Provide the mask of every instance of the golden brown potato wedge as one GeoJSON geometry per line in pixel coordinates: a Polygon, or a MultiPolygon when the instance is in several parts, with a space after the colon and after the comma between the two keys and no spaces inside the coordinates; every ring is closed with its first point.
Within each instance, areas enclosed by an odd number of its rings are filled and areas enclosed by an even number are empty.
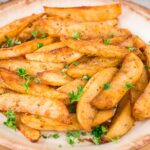
{"type": "Polygon", "coordinates": [[[55,119],[62,122],[66,123],[70,123],[69,113],[65,105],[61,102],[57,100],[54,100],[42,97],[37,97],[29,95],[24,94],[12,93],[5,93],[7,94],[0,95],[0,109],[1,111],[5,111],[12,110],[19,113],[27,113],[42,116],[49,118],[55,119]]]}
{"type": "Polygon", "coordinates": [[[40,138],[41,136],[40,131],[29,127],[30,126],[27,126],[21,122],[20,114],[18,115],[17,113],[16,117],[16,121],[17,127],[22,134],[30,141],[33,142],[37,142],[40,138]]]}
{"type": "Polygon", "coordinates": [[[113,58],[106,58],[94,57],[96,58],[92,58],[87,61],[84,62],[79,64],[80,65],[74,66],[76,65],[71,64],[67,70],[67,74],[72,77],[75,78],[80,78],[84,76],[84,75],[88,75],[91,76],[100,70],[106,67],[114,67],[118,65],[121,61],[121,59],[113,58]]]}
{"type": "Polygon", "coordinates": [[[83,53],[87,55],[100,56],[100,57],[111,58],[115,57],[116,58],[122,58],[129,53],[128,49],[127,49],[123,47],[111,45],[107,45],[102,43],[97,40],[93,39],[95,40],[76,40],[72,38],[67,38],[63,37],[61,38],[62,42],[63,42],[69,47],[74,50],[80,53],[83,53]]]}
{"type": "Polygon", "coordinates": [[[55,89],[47,86],[45,85],[40,84],[40,83],[38,84],[34,82],[31,82],[29,85],[28,89],[23,86],[26,82],[26,80],[21,78],[16,74],[12,72],[5,69],[2,69],[1,67],[0,72],[0,83],[5,87],[9,89],[17,92],[22,93],[38,96],[38,97],[41,96],[54,99],[58,99],[65,103],[65,99],[68,98],[68,95],[64,93],[59,92],[55,89]]]}
{"type": "Polygon", "coordinates": [[[114,19],[118,17],[121,13],[121,6],[118,4],[113,4],[111,5],[98,6],[86,7],[87,6],[83,7],[67,8],[45,7],[44,8],[46,13],[50,15],[51,16],[57,16],[62,18],[66,18],[78,21],[100,21],[114,19]]]}
{"type": "Polygon", "coordinates": [[[110,83],[110,88],[106,90],[103,90],[92,102],[92,104],[96,107],[100,109],[107,109],[115,107],[116,105],[130,88],[140,79],[143,69],[143,64],[141,61],[135,54],[131,53],[130,54],[126,56],[125,60],[124,60],[121,68],[117,74],[114,77],[110,83]]]}
{"type": "Polygon", "coordinates": [[[59,49],[65,47],[66,47],[64,43],[62,42],[55,42],[57,43],[53,43],[45,46],[37,50],[36,52],[48,52],[52,50],[59,49]]]}
{"type": "Polygon", "coordinates": [[[60,63],[46,62],[47,63],[43,62],[31,61],[30,60],[22,59],[9,59],[5,60],[1,60],[0,63],[0,67],[5,68],[11,71],[15,71],[20,68],[25,68],[27,73],[30,75],[35,75],[39,72],[41,72],[49,70],[59,70],[63,68],[65,64],[64,63],[60,63]]]}
{"type": "Polygon", "coordinates": [[[15,57],[22,56],[26,54],[31,53],[38,49],[39,47],[38,48],[38,43],[41,43],[45,45],[52,43],[55,39],[51,37],[47,37],[47,38],[40,39],[29,41],[19,45],[13,47],[5,48],[0,48],[0,59],[5,59],[15,57]]]}
{"type": "Polygon", "coordinates": [[[128,98],[128,100],[125,104],[116,115],[106,135],[106,136],[108,139],[117,138],[122,136],[128,132],[132,127],[134,124],[134,119],[132,117],[131,112],[131,108],[130,101],[128,98]]]}
{"type": "Polygon", "coordinates": [[[37,52],[31,54],[27,54],[26,57],[29,60],[31,60],[43,62],[54,62],[58,63],[63,62],[71,63],[75,61],[83,56],[83,54],[79,53],[74,51],[69,48],[62,48],[58,49],[52,50],[48,52],[39,52],[35,53],[37,52]]]}
{"type": "Polygon", "coordinates": [[[21,119],[22,122],[26,125],[32,128],[39,130],[46,131],[44,130],[48,131],[46,130],[55,131],[69,131],[82,130],[82,128],[79,123],[78,124],[77,118],[75,114],[71,114],[70,116],[72,123],[70,124],[66,124],[53,119],[41,117],[39,116],[30,115],[22,114],[21,119]]]}
{"type": "Polygon", "coordinates": [[[142,94],[148,83],[148,78],[147,71],[144,69],[146,68],[144,68],[141,76],[139,80],[135,85],[135,87],[130,90],[131,100],[132,106],[134,104],[141,94],[142,94]]]}
{"type": "Polygon", "coordinates": [[[105,83],[110,81],[113,76],[117,71],[117,69],[115,68],[108,68],[101,71],[100,71],[93,76],[88,82],[84,88],[83,93],[83,94],[80,99],[80,100],[77,105],[77,117],[79,122],[83,128],[84,130],[89,131],[91,130],[92,124],[94,118],[97,113],[97,111],[90,103],[98,94],[103,88],[103,86],[105,83]]]}
{"type": "Polygon", "coordinates": [[[141,120],[145,119],[150,118],[150,91],[149,93],[150,89],[150,82],[149,82],[144,91],[142,95],[141,93],[141,95],[137,100],[134,105],[133,110],[132,110],[134,118],[138,120],[141,120]]]}
{"type": "Polygon", "coordinates": [[[16,20],[5,26],[0,28],[0,44],[6,40],[5,36],[6,38],[6,36],[10,38],[10,37],[14,37],[20,32],[28,25],[42,16],[44,14],[34,14],[30,16],[29,16],[16,20]]]}
{"type": "Polygon", "coordinates": [[[37,74],[37,76],[43,84],[54,86],[61,86],[66,84],[72,81],[72,79],[64,73],[60,71],[50,70],[48,71],[44,71],[37,74]]]}
{"type": "Polygon", "coordinates": [[[110,110],[112,109],[108,110],[100,110],[96,115],[93,121],[92,126],[95,127],[103,123],[112,118],[114,114],[114,110],[110,110]]]}

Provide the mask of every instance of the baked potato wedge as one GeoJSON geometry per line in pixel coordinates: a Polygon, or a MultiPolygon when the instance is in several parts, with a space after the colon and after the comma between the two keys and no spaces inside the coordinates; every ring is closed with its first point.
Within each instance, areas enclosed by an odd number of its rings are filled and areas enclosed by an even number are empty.
{"type": "Polygon", "coordinates": [[[67,47],[53,50],[46,52],[37,52],[29,54],[26,55],[26,59],[31,60],[43,62],[53,62],[58,63],[62,62],[71,63],[75,61],[83,56],[83,54],[74,51],[69,48],[65,48],[67,47]]]}
{"type": "Polygon", "coordinates": [[[65,105],[61,102],[57,100],[53,100],[48,98],[32,96],[30,95],[14,93],[5,93],[7,94],[0,95],[0,109],[1,111],[5,111],[12,110],[19,113],[35,114],[41,116],[43,116],[49,118],[55,119],[62,122],[66,123],[70,123],[69,113],[65,105]]]}
{"type": "Polygon", "coordinates": [[[52,100],[58,99],[65,103],[65,99],[69,98],[68,97],[68,95],[64,93],[62,93],[53,88],[49,87],[45,85],[39,84],[41,83],[36,83],[32,81],[27,88],[25,85],[26,81],[26,80],[21,78],[16,74],[12,72],[2,68],[0,70],[0,83],[1,83],[3,87],[7,88],[16,92],[27,94],[34,95],[39,97],[40,96],[49,98],[54,99],[52,100]]]}
{"type": "Polygon", "coordinates": [[[96,39],[95,41],[95,39],[89,40],[78,40],[71,38],[69,38],[61,37],[61,41],[63,42],[69,47],[75,51],[81,53],[88,55],[99,56],[99,57],[110,58],[122,58],[126,56],[129,52],[129,50],[123,47],[112,45],[107,45],[103,43],[102,43],[96,39]]]}
{"type": "Polygon", "coordinates": [[[142,74],[143,68],[143,64],[141,61],[135,54],[131,53],[130,54],[126,56],[124,60],[121,68],[117,74],[115,75],[110,83],[110,88],[106,89],[108,90],[103,90],[92,102],[93,106],[94,106],[100,109],[109,109],[115,107],[121,99],[127,92],[130,88],[134,87],[134,85],[140,78],[142,74]]]}
{"type": "Polygon", "coordinates": [[[27,126],[38,130],[45,131],[49,130],[50,131],[71,131],[82,130],[82,128],[79,123],[78,124],[77,118],[75,114],[71,114],[70,116],[72,123],[70,124],[66,124],[56,120],[52,119],[39,116],[31,115],[22,114],[21,119],[22,123],[23,123],[27,126]]]}
{"type": "Polygon", "coordinates": [[[38,48],[38,43],[43,43],[41,44],[46,45],[52,43],[55,39],[51,37],[47,37],[47,38],[40,39],[29,41],[19,45],[13,47],[5,48],[0,48],[0,59],[7,59],[9,58],[22,56],[26,54],[31,53],[38,49],[39,47],[38,48]]]}
{"type": "Polygon", "coordinates": [[[47,7],[44,7],[45,12],[51,16],[57,16],[61,18],[67,18],[72,20],[81,21],[100,21],[114,19],[118,17],[121,13],[121,6],[118,4],[111,4],[113,5],[96,6],[89,7],[83,6],[85,7],[66,8],[47,7]]]}
{"type": "Polygon", "coordinates": [[[101,71],[100,71],[94,75],[92,77],[85,86],[83,90],[83,94],[80,99],[80,100],[77,105],[77,118],[79,122],[83,128],[84,130],[89,131],[91,130],[93,120],[95,117],[97,113],[97,111],[95,107],[94,107],[90,104],[93,99],[94,98],[98,95],[101,90],[102,90],[105,83],[110,81],[113,76],[117,71],[117,69],[115,68],[108,68],[101,71]]]}

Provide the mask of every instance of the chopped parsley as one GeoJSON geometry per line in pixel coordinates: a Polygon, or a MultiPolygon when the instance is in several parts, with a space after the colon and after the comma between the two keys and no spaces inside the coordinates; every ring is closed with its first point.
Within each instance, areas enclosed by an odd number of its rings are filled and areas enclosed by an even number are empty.
{"type": "Polygon", "coordinates": [[[71,63],[75,66],[77,66],[81,63],[77,61],[71,63]]]}
{"type": "Polygon", "coordinates": [[[113,138],[108,137],[109,140],[114,143],[118,143],[120,138],[119,137],[113,138]]]}
{"type": "Polygon", "coordinates": [[[69,94],[71,104],[75,102],[79,101],[83,93],[83,89],[82,85],[79,85],[77,88],[77,89],[78,90],[76,95],[74,92],[75,91],[71,91],[69,94]]]}
{"type": "Polygon", "coordinates": [[[40,48],[44,46],[44,44],[42,43],[37,43],[37,47],[40,48]]]}
{"type": "Polygon", "coordinates": [[[5,36],[6,42],[7,47],[11,47],[16,45],[20,45],[21,43],[22,42],[18,40],[13,38],[8,38],[10,37],[5,36]]]}
{"type": "Polygon", "coordinates": [[[72,34],[72,38],[77,39],[75,40],[80,40],[80,36],[78,32],[73,32],[72,34]]]}
{"type": "Polygon", "coordinates": [[[16,129],[16,115],[14,111],[10,110],[5,113],[5,114],[7,118],[8,119],[4,122],[4,126],[5,125],[10,128],[12,129],[16,129]]]}
{"type": "Polygon", "coordinates": [[[33,81],[38,84],[40,83],[40,80],[34,76],[32,76],[28,75],[25,68],[19,68],[19,70],[18,68],[16,72],[19,77],[26,80],[26,82],[22,84],[24,87],[26,92],[28,92],[29,86],[32,81],[33,81]]]}
{"type": "Polygon", "coordinates": [[[125,86],[125,88],[131,89],[129,88],[135,88],[135,85],[126,83],[125,86]]]}
{"type": "Polygon", "coordinates": [[[101,141],[100,137],[95,137],[95,135],[92,139],[93,142],[95,142],[93,143],[97,145],[101,143],[101,141]]]}
{"type": "Polygon", "coordinates": [[[84,80],[88,81],[90,78],[90,76],[89,75],[85,75],[81,78],[84,80]]]}
{"type": "Polygon", "coordinates": [[[81,135],[84,136],[88,135],[87,134],[86,132],[82,131],[81,130],[81,135]]]}
{"type": "Polygon", "coordinates": [[[110,83],[105,83],[103,87],[104,90],[110,89],[110,83]]]}
{"type": "Polygon", "coordinates": [[[145,68],[146,70],[150,69],[150,66],[146,65],[145,64],[145,68]]]}
{"type": "Polygon", "coordinates": [[[103,43],[107,45],[111,45],[113,43],[108,39],[103,39],[103,43]]]}
{"type": "Polygon", "coordinates": [[[132,46],[126,46],[127,49],[131,51],[133,51],[137,50],[137,48],[132,46]]]}
{"type": "Polygon", "coordinates": [[[39,33],[38,31],[32,31],[32,33],[31,33],[33,37],[33,38],[37,38],[37,37],[39,33]]]}
{"type": "Polygon", "coordinates": [[[42,134],[42,137],[45,139],[51,138],[58,139],[60,137],[59,134],[55,133],[53,134],[42,134]]]}
{"type": "Polygon", "coordinates": [[[41,38],[45,38],[48,37],[48,33],[45,33],[41,35],[41,38]]]}
{"type": "Polygon", "coordinates": [[[76,105],[72,104],[71,103],[68,107],[70,113],[75,113],[76,111],[76,105]]]}
{"type": "Polygon", "coordinates": [[[109,38],[113,38],[114,37],[114,33],[110,33],[109,36],[109,38]]]}

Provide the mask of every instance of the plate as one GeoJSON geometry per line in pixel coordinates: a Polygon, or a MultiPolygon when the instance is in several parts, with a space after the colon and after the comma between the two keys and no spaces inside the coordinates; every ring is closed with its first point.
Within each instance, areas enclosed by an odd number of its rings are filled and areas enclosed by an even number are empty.
{"type": "MultiPolygon", "coordinates": [[[[122,137],[118,143],[110,143],[97,146],[87,142],[83,143],[77,144],[73,146],[68,145],[66,141],[65,134],[61,132],[61,137],[58,139],[40,139],[38,143],[32,143],[27,140],[20,132],[11,130],[2,124],[6,118],[0,114],[0,145],[2,145],[15,150],[59,150],[57,149],[65,150],[69,149],[78,150],[86,149],[87,150],[118,150],[122,150],[137,149],[149,143],[150,143],[150,120],[140,122],[136,122],[134,126],[129,133],[122,137]],[[61,144],[61,149],[60,147],[61,144]]],[[[102,5],[108,3],[115,3],[118,1],[108,0],[80,0],[41,0],[14,0],[0,6],[0,27],[16,19],[29,15],[33,13],[39,13],[43,11],[43,5],[50,6],[60,7],[79,6],[87,6],[102,5]]],[[[139,36],[147,43],[150,39],[150,10],[136,4],[127,1],[123,1],[122,8],[123,11],[120,17],[119,26],[127,28],[135,34],[139,36]]]]}

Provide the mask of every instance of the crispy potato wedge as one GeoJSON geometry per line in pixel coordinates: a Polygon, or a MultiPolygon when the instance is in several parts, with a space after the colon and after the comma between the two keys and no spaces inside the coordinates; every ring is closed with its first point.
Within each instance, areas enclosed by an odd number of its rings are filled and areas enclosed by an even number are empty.
{"type": "Polygon", "coordinates": [[[33,15],[22,18],[14,21],[7,25],[0,28],[0,44],[6,40],[5,36],[6,38],[6,36],[10,38],[10,37],[14,37],[20,32],[28,25],[42,16],[44,14],[33,14],[33,15]]]}
{"type": "Polygon", "coordinates": [[[65,48],[67,47],[63,48],[52,50],[48,52],[44,52],[42,53],[40,52],[29,54],[26,55],[26,59],[31,60],[43,62],[53,62],[58,63],[62,62],[71,63],[75,61],[83,56],[83,54],[79,53],[74,51],[69,48],[65,48]]]}
{"type": "Polygon", "coordinates": [[[114,110],[110,110],[112,109],[108,110],[100,110],[95,117],[93,121],[92,126],[95,127],[103,123],[112,118],[114,114],[114,110]]]}
{"type": "Polygon", "coordinates": [[[20,68],[25,68],[28,74],[31,75],[35,75],[39,72],[41,72],[49,70],[59,70],[63,68],[65,64],[64,63],[60,63],[46,62],[47,63],[43,62],[31,61],[30,60],[22,59],[9,59],[5,60],[1,60],[0,63],[0,67],[5,68],[11,71],[15,71],[20,68]]]}
{"type": "Polygon", "coordinates": [[[150,91],[149,93],[150,89],[150,82],[149,82],[144,91],[142,95],[141,93],[141,96],[138,98],[133,107],[133,110],[132,110],[134,118],[138,120],[142,120],[145,119],[150,118],[150,91]]]}
{"type": "Polygon", "coordinates": [[[21,56],[26,54],[31,53],[38,49],[38,43],[43,43],[45,45],[52,43],[55,39],[51,37],[47,37],[47,38],[40,39],[29,41],[19,45],[13,47],[5,48],[0,48],[0,59],[5,59],[15,57],[21,56]]]}
{"type": "Polygon", "coordinates": [[[130,101],[128,98],[128,100],[125,104],[116,115],[114,118],[114,120],[113,120],[111,125],[106,135],[106,136],[108,139],[113,138],[117,138],[122,136],[128,132],[132,127],[134,124],[134,119],[132,117],[131,112],[131,108],[130,101]]]}
{"type": "Polygon", "coordinates": [[[52,50],[59,49],[65,47],[66,47],[64,43],[62,42],[55,42],[57,43],[53,43],[45,46],[35,51],[38,52],[48,52],[52,50]]]}
{"type": "Polygon", "coordinates": [[[27,113],[42,116],[49,118],[55,119],[62,122],[66,123],[70,123],[69,113],[65,105],[61,102],[57,100],[53,100],[48,98],[32,96],[30,95],[14,93],[5,93],[7,94],[0,95],[0,109],[1,111],[5,111],[12,110],[12,108],[15,112],[22,113],[27,113]]]}
{"type": "Polygon", "coordinates": [[[37,142],[40,138],[41,135],[39,130],[34,129],[29,127],[30,126],[27,126],[21,122],[20,114],[18,115],[17,113],[16,118],[17,118],[16,121],[17,127],[22,134],[28,139],[29,139],[29,141],[33,142],[37,142]]]}
{"type": "Polygon", "coordinates": [[[144,90],[146,87],[148,83],[148,78],[147,71],[144,69],[146,68],[144,68],[141,76],[139,80],[135,85],[135,87],[130,90],[131,102],[132,106],[140,96],[144,91],[144,90]]]}
{"type": "Polygon", "coordinates": [[[40,84],[34,83],[36,82],[31,82],[31,85],[30,83],[29,87],[27,91],[26,89],[23,85],[26,81],[18,76],[18,75],[12,72],[5,69],[2,69],[1,67],[0,72],[0,83],[5,87],[9,89],[17,92],[22,93],[38,96],[38,97],[41,96],[54,99],[58,99],[65,103],[65,99],[68,98],[68,95],[64,93],[58,92],[56,89],[48,87],[48,86],[40,84]]]}
{"type": "Polygon", "coordinates": [[[46,13],[50,15],[51,16],[57,16],[62,18],[66,18],[78,21],[100,21],[114,19],[118,17],[121,13],[121,6],[118,4],[111,4],[113,5],[96,6],[89,7],[83,6],[85,7],[66,8],[47,7],[44,7],[46,13]]]}
{"type": "MultiPolygon", "coordinates": [[[[146,46],[145,50],[144,48],[144,52],[146,59],[146,66],[149,68],[150,66],[150,46],[146,46]]],[[[150,74],[150,68],[149,70],[148,68],[149,76],[150,74]]]]}
{"type": "Polygon", "coordinates": [[[69,47],[74,50],[80,53],[83,53],[87,55],[91,55],[103,57],[108,58],[114,58],[112,57],[118,58],[122,58],[130,52],[126,49],[126,48],[118,46],[111,45],[107,45],[102,43],[97,40],[93,39],[95,40],[76,40],[72,38],[67,38],[63,37],[61,38],[62,42],[63,42],[69,47]]]}
{"type": "Polygon", "coordinates": [[[68,76],[62,72],[53,70],[48,70],[50,71],[46,71],[38,73],[37,76],[43,84],[55,86],[61,86],[66,84],[72,81],[72,79],[68,76]]]}
{"type": "Polygon", "coordinates": [[[89,131],[91,130],[92,124],[94,118],[97,113],[97,111],[90,103],[98,94],[103,88],[103,86],[105,83],[110,81],[113,76],[117,71],[117,69],[115,68],[108,68],[101,71],[100,71],[93,76],[88,82],[84,88],[84,92],[80,99],[80,100],[77,105],[77,117],[79,122],[83,128],[84,130],[89,131]]]}
{"type": "Polygon", "coordinates": [[[80,84],[81,85],[84,87],[86,83],[86,81],[82,79],[76,79],[72,81],[58,88],[57,87],[57,91],[62,92],[68,94],[73,91],[76,93],[77,93],[77,88],[80,84]]]}
{"type": "Polygon", "coordinates": [[[71,64],[67,70],[67,74],[72,77],[75,78],[80,78],[84,76],[85,75],[87,75],[92,76],[92,75],[106,67],[114,67],[118,65],[121,61],[121,59],[113,58],[104,58],[97,57],[89,59],[89,61],[84,61],[86,62],[80,63],[80,64],[76,66],[72,64],[71,64]]]}
{"type": "Polygon", "coordinates": [[[106,90],[103,90],[92,102],[93,106],[94,106],[100,109],[107,109],[115,107],[116,105],[121,99],[129,89],[128,86],[129,85],[135,84],[140,78],[143,70],[143,64],[141,61],[135,54],[131,53],[130,54],[126,56],[125,60],[124,60],[121,68],[117,74],[114,77],[110,83],[110,88],[106,90]]]}
{"type": "Polygon", "coordinates": [[[26,125],[30,127],[38,130],[47,131],[47,130],[54,131],[71,131],[82,130],[82,128],[79,123],[78,124],[77,118],[75,114],[71,114],[70,116],[72,123],[70,124],[66,124],[53,119],[41,117],[39,116],[30,115],[22,114],[21,119],[22,122],[26,125]]]}

